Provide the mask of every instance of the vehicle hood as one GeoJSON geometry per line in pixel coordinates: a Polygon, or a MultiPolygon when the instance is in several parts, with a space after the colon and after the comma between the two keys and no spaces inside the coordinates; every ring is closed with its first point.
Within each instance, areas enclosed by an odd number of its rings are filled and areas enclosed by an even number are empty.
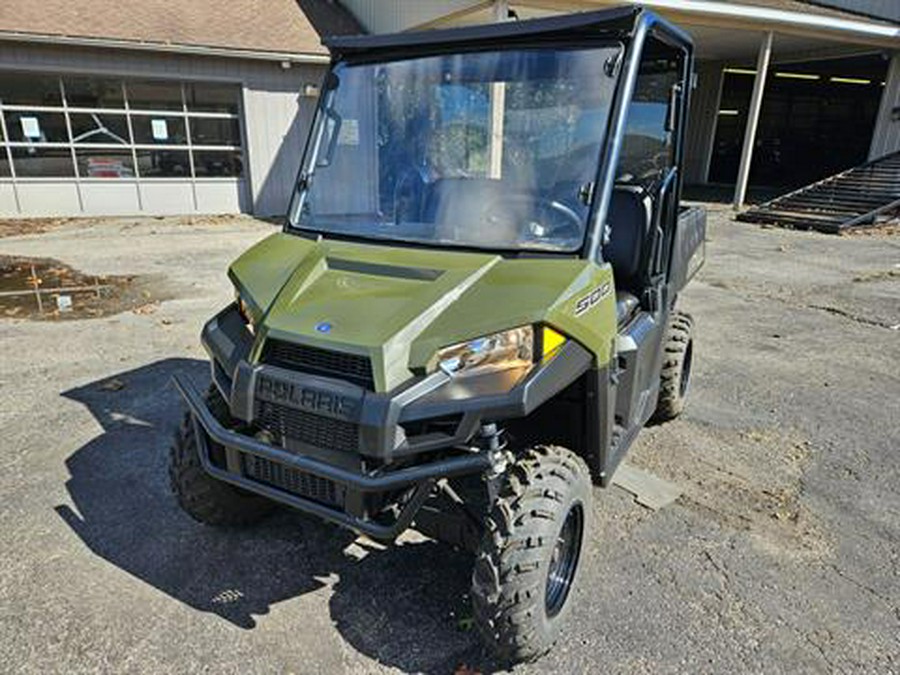
{"type": "MultiPolygon", "coordinates": [[[[257,341],[253,356],[258,359],[263,341],[272,338],[370,357],[376,390],[387,391],[406,381],[413,373],[433,369],[438,350],[451,344],[525,324],[547,323],[588,344],[612,333],[598,318],[595,325],[574,318],[574,304],[578,295],[611,277],[608,267],[573,258],[506,258],[493,254],[364,244],[327,240],[316,241],[281,232],[265,239],[235,261],[228,273],[257,319],[257,341]]],[[[600,314],[614,316],[614,309],[600,314]]]]}

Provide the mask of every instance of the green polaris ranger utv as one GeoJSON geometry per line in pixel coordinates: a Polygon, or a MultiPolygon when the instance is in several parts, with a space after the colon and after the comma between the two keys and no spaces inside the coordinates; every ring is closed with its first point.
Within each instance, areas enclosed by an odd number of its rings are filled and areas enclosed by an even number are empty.
{"type": "Polygon", "coordinates": [[[680,206],[682,156],[692,76],[692,44],[688,35],[646,10],[626,8],[545,19],[415,33],[328,39],[332,56],[284,228],[247,251],[228,270],[237,298],[203,327],[202,341],[211,358],[213,386],[204,394],[183,377],[175,381],[189,409],[171,452],[170,479],[179,504],[195,519],[213,525],[249,525],[282,504],[386,542],[410,528],[473,552],[472,598],[476,623],[487,644],[505,660],[533,659],[551,648],[569,612],[585,544],[591,537],[592,485],[606,486],[630,444],[648,420],[673,418],[682,410],[692,368],[692,321],[675,307],[680,292],[704,259],[705,213],[680,206]]]}

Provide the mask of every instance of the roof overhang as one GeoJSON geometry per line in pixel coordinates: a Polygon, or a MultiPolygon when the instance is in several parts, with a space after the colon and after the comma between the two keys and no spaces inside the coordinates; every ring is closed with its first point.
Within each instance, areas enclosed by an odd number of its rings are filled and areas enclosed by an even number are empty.
{"type": "Polygon", "coordinates": [[[238,59],[303,64],[327,64],[331,57],[325,53],[318,54],[304,53],[261,51],[210,46],[136,41],[115,39],[0,31],[0,42],[19,42],[62,46],[125,50],[238,59]]]}
{"type": "MultiPolygon", "coordinates": [[[[640,5],[653,9],[678,24],[759,31],[772,31],[783,34],[842,41],[882,48],[900,49],[900,26],[862,19],[849,18],[779,9],[749,4],[703,0],[641,0],[640,5]]],[[[514,0],[512,4],[558,11],[575,11],[601,7],[621,5],[621,0],[514,0]]]]}

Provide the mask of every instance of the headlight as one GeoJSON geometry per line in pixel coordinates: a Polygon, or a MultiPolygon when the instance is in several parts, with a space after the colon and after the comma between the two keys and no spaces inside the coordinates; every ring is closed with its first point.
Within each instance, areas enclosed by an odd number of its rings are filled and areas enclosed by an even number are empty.
{"type": "Polygon", "coordinates": [[[442,349],[438,354],[438,367],[449,375],[454,376],[532,366],[534,359],[534,332],[532,326],[524,326],[463,342],[442,349]]]}
{"type": "Polygon", "coordinates": [[[249,331],[253,334],[255,333],[255,327],[252,312],[248,304],[240,295],[238,291],[236,291],[236,301],[238,310],[241,316],[247,325],[249,331]]]}

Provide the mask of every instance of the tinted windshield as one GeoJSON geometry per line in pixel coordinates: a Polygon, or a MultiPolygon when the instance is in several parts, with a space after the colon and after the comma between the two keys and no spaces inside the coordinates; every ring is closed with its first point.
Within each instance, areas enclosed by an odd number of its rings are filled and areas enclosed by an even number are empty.
{"type": "Polygon", "coordinates": [[[562,251],[577,250],[583,242],[588,208],[615,81],[604,73],[604,64],[616,51],[610,48],[560,50],[550,48],[522,51],[487,52],[427,57],[379,64],[341,65],[334,70],[333,89],[326,94],[305,163],[304,176],[291,209],[291,225],[320,232],[470,247],[562,251]]]}

